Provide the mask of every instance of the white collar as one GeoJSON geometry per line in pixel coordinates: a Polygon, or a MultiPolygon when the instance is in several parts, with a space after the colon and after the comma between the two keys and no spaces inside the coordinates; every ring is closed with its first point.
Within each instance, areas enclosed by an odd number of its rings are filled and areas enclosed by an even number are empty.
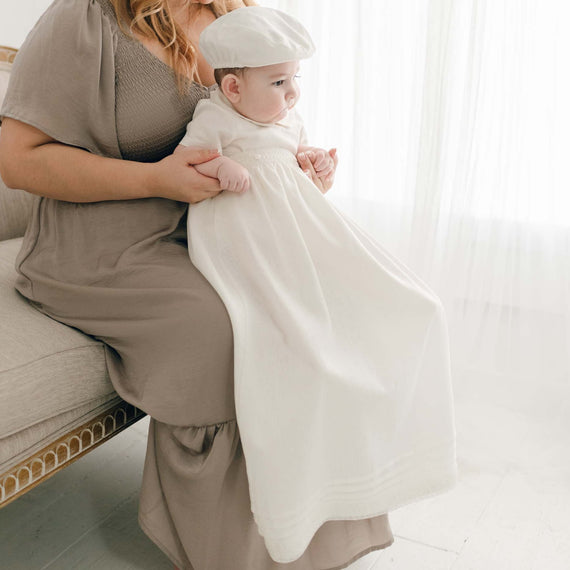
{"type": "Polygon", "coordinates": [[[236,115],[242,119],[261,127],[282,127],[287,128],[291,126],[287,116],[277,123],[264,123],[256,121],[245,116],[238,112],[216,84],[210,91],[210,98],[216,103],[221,104],[227,108],[236,115]]]}

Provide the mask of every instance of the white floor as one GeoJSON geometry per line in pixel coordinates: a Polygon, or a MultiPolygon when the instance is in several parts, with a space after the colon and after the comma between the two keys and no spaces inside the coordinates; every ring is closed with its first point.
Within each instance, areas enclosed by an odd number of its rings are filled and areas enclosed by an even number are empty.
{"type": "MultiPolygon", "coordinates": [[[[539,381],[508,386],[503,382],[473,374],[455,381],[456,409],[460,482],[452,492],[395,511],[389,516],[396,540],[390,548],[367,556],[355,563],[352,570],[570,570],[570,385],[542,385],[539,381]]],[[[153,570],[172,569],[170,563],[139,529],[136,518],[138,492],[145,449],[147,421],[143,420],[12,504],[0,511],[0,570],[153,570]]]]}

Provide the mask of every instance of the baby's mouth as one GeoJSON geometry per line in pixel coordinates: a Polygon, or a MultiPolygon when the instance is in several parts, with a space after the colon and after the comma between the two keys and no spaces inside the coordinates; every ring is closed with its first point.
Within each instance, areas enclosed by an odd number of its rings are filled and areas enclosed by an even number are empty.
{"type": "Polygon", "coordinates": [[[294,107],[296,102],[293,102],[293,103],[285,107],[276,115],[276,119],[275,120],[279,121],[285,118],[290,110],[294,107]]]}

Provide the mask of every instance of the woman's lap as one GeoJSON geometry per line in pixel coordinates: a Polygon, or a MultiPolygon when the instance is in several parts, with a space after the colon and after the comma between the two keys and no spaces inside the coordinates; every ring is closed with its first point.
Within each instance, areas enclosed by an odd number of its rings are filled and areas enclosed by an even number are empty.
{"type": "Polygon", "coordinates": [[[235,419],[233,380],[233,335],[230,318],[222,301],[211,285],[192,264],[184,246],[165,242],[162,247],[154,246],[151,255],[132,259],[94,283],[67,282],[36,276],[34,280],[34,296],[41,310],[53,318],[78,329],[104,342],[106,346],[107,367],[114,387],[123,398],[155,418],[172,425],[199,426],[235,419]]]}

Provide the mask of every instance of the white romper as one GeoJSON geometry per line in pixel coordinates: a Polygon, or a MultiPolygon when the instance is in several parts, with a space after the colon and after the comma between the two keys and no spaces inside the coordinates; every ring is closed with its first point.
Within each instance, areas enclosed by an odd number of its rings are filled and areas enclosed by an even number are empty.
{"type": "Polygon", "coordinates": [[[242,195],[228,191],[188,207],[188,247],[192,262],[218,292],[230,315],[234,337],[234,372],[236,415],[246,462],[253,515],[272,559],[285,564],[300,557],[318,528],[328,520],[369,518],[452,488],[456,481],[455,432],[446,322],[439,298],[417,277],[388,253],[351,219],[334,207],[302,171],[295,158],[299,143],[305,144],[304,127],[295,109],[278,125],[261,124],[241,116],[218,89],[199,102],[181,145],[214,148],[248,168],[252,186],[242,195]]]}

